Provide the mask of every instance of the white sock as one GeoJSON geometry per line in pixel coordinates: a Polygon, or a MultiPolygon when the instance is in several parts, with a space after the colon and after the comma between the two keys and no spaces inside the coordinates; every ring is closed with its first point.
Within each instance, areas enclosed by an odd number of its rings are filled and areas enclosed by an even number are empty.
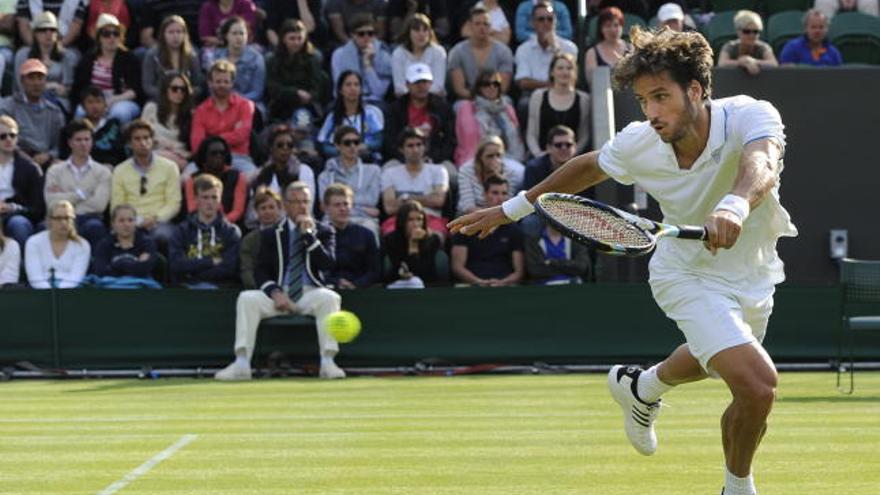
{"type": "Polygon", "coordinates": [[[320,359],[320,363],[322,367],[328,364],[335,365],[334,356],[332,355],[322,355],[320,359]]]}
{"type": "Polygon", "coordinates": [[[725,469],[725,484],[724,495],[758,495],[754,483],[753,477],[750,473],[747,477],[741,478],[736,476],[729,471],[729,469],[725,469]]]}
{"type": "Polygon", "coordinates": [[[236,366],[243,368],[249,369],[250,367],[250,363],[246,356],[236,356],[235,363],[236,366]]]}
{"type": "Polygon", "coordinates": [[[637,383],[637,392],[640,399],[649,403],[656,402],[662,394],[673,388],[673,385],[669,385],[661,381],[657,375],[658,365],[656,365],[644,371],[639,376],[637,383]]]}

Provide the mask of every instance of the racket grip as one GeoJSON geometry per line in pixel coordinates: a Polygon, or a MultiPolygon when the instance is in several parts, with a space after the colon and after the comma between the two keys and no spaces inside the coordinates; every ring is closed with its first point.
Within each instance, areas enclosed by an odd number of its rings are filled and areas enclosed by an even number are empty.
{"type": "Polygon", "coordinates": [[[708,233],[705,227],[701,226],[678,226],[679,231],[677,237],[682,239],[703,240],[708,239],[708,233]]]}

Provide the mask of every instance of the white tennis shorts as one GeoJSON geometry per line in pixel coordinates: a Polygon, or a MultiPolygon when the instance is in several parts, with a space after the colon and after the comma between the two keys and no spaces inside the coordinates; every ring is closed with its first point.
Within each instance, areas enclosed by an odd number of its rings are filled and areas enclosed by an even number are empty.
{"type": "Polygon", "coordinates": [[[748,343],[763,341],[773,306],[774,285],[760,287],[752,286],[738,289],[704,278],[688,275],[677,275],[673,277],[651,278],[651,285],[655,300],[668,317],[675,321],[685,337],[691,353],[711,376],[718,377],[708,364],[711,358],[722,350],[748,343]]]}

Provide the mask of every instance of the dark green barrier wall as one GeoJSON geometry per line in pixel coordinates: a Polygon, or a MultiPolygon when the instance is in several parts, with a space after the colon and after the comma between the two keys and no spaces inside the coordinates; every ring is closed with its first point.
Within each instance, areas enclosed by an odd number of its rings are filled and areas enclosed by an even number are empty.
{"type": "MultiPolygon", "coordinates": [[[[361,315],[365,331],[355,343],[344,347],[339,360],[346,365],[404,365],[432,356],[457,363],[491,362],[528,363],[535,361],[578,363],[659,359],[683,340],[678,332],[657,308],[646,285],[605,284],[563,287],[530,287],[487,289],[432,289],[416,291],[374,289],[344,293],[344,306],[361,315]]],[[[57,291],[57,327],[53,327],[53,294],[48,291],[0,291],[0,362],[7,363],[26,359],[43,366],[78,368],[161,366],[218,366],[232,358],[235,292],[173,289],[158,291],[104,291],[83,289],[57,291]]],[[[833,355],[839,303],[836,287],[782,286],[777,295],[777,304],[766,344],[778,360],[826,360],[833,355]]],[[[289,329],[272,326],[261,329],[258,356],[276,348],[290,353],[298,363],[317,361],[317,344],[312,328],[289,329]]],[[[861,340],[860,357],[880,359],[880,335],[861,340]]]]}

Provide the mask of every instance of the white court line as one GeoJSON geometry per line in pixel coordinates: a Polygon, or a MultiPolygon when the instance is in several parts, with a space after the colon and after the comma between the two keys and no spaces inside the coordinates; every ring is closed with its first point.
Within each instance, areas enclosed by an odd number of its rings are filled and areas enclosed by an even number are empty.
{"type": "Polygon", "coordinates": [[[150,459],[126,475],[126,476],[110,485],[96,495],[111,495],[119,491],[133,481],[147,473],[154,467],[174,454],[197,438],[197,435],[191,434],[187,434],[182,437],[175,443],[150,459]]]}

